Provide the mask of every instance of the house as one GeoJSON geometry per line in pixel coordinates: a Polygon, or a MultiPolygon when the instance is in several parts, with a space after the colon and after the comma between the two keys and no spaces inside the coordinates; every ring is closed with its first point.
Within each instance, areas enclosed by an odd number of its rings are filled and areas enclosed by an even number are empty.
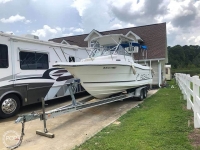
{"type": "Polygon", "coordinates": [[[128,37],[133,39],[133,41],[142,44],[146,45],[148,49],[147,52],[147,58],[144,58],[144,52],[141,48],[138,53],[134,54],[134,57],[135,61],[141,64],[145,64],[151,66],[153,69],[155,74],[153,78],[153,86],[160,86],[165,78],[165,64],[168,63],[167,45],[166,28],[166,23],[160,23],[158,24],[154,24],[142,26],[126,28],[122,29],[112,30],[100,32],[94,29],[88,34],[77,35],[73,36],[62,37],[58,38],[50,39],[50,41],[58,42],[59,43],[73,45],[77,45],[81,47],[92,47],[94,43],[93,42],[93,38],[98,37],[103,35],[114,34],[122,34],[128,37]]]}

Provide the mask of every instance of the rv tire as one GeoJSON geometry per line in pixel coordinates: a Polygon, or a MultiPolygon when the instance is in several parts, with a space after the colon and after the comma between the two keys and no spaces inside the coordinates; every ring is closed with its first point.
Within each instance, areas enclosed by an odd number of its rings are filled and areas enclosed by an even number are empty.
{"type": "Polygon", "coordinates": [[[0,118],[7,118],[13,116],[19,111],[20,107],[20,101],[18,97],[14,94],[8,94],[10,95],[6,95],[5,98],[4,96],[0,102],[0,118]]]}

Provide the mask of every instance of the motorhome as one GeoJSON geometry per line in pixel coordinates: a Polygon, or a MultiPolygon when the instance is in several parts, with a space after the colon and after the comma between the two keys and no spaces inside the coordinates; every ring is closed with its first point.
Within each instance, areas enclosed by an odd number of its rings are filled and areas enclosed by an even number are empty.
{"type": "MultiPolygon", "coordinates": [[[[65,69],[52,67],[53,64],[57,62],[70,62],[79,61],[84,58],[88,57],[88,49],[72,45],[57,43],[50,41],[44,41],[40,40],[37,36],[32,35],[18,36],[13,35],[4,33],[0,33],[0,118],[5,118],[10,117],[16,114],[21,107],[27,105],[40,102],[42,96],[45,100],[49,100],[64,96],[69,95],[66,84],[68,82],[72,82],[69,80],[73,80],[73,76],[65,69]]],[[[80,92],[84,90],[80,85],[76,90],[76,92],[80,92]]]]}

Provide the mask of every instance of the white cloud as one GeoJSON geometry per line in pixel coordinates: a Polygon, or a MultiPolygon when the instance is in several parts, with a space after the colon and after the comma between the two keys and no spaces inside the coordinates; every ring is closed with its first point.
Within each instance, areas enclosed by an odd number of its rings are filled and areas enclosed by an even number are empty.
{"type": "MultiPolygon", "coordinates": [[[[95,29],[101,31],[106,29],[110,29],[108,28],[112,25],[110,25],[110,20],[114,17],[109,15],[109,9],[107,5],[107,1],[102,1],[82,0],[75,0],[71,6],[77,9],[81,18],[80,28],[84,30],[85,33],[89,33],[92,29],[95,29]]],[[[115,24],[114,20],[112,23],[115,24]]]]}
{"type": "MultiPolygon", "coordinates": [[[[44,25],[42,29],[34,30],[31,32],[31,34],[36,35],[40,37],[40,39],[47,40],[58,37],[69,36],[75,35],[74,34],[73,32],[67,33],[65,32],[66,28],[57,27],[53,28],[47,25],[44,25]]],[[[73,29],[75,29],[74,26],[73,29]]]]}
{"type": "Polygon", "coordinates": [[[54,29],[48,26],[49,25],[44,25],[42,29],[39,29],[35,31],[34,29],[32,32],[32,34],[37,35],[37,36],[45,38],[49,36],[50,34],[51,37],[57,34],[59,33],[57,32],[61,31],[56,29],[57,28],[54,29]]]}
{"type": "Polygon", "coordinates": [[[115,24],[111,26],[110,29],[119,29],[123,28],[121,24],[115,24]]]}
{"type": "Polygon", "coordinates": [[[195,39],[195,43],[198,45],[200,45],[200,36],[197,36],[195,39]]]}
{"type": "Polygon", "coordinates": [[[67,34],[62,34],[62,36],[71,36],[75,34],[72,33],[65,33],[67,34]]]}
{"type": "MultiPolygon", "coordinates": [[[[42,9],[41,1],[37,0],[31,0],[30,6],[25,6],[31,11],[27,14],[22,14],[20,9],[15,6],[8,6],[7,2],[18,3],[12,0],[0,0],[0,6],[5,6],[5,11],[2,10],[0,21],[3,30],[8,31],[16,31],[17,29],[22,33],[29,31],[29,33],[34,33],[40,36],[40,38],[46,40],[57,37],[68,36],[85,33],[89,33],[93,29],[100,31],[138,26],[166,22],[167,24],[167,31],[168,45],[183,44],[200,44],[200,0],[156,0],[152,1],[148,0],[109,0],[105,1],[91,0],[60,0],[56,2],[46,0],[42,3],[49,6],[42,9]],[[62,19],[60,22],[59,18],[65,16],[63,13],[67,8],[65,7],[66,1],[68,5],[68,11],[73,15],[66,19],[71,23],[66,24],[66,20],[62,19]],[[62,11],[61,15],[56,15],[52,10],[56,5],[58,5],[59,11],[62,11]],[[11,9],[14,12],[20,12],[17,14],[13,14],[9,16],[5,16],[11,9]],[[22,23],[11,27],[5,23],[22,23]],[[37,11],[40,15],[37,15],[32,12],[33,8],[37,11]],[[56,16],[59,21],[53,21],[53,15],[56,16]],[[42,26],[39,28],[35,28],[37,22],[37,26],[42,26]],[[45,17],[39,18],[45,14],[45,17]],[[75,14],[73,10],[77,11],[75,14]],[[6,2],[6,5],[2,4],[6,2]]],[[[26,3],[22,3],[23,6],[24,8],[26,3]]]]}
{"type": "Polygon", "coordinates": [[[131,23],[128,23],[125,27],[129,28],[130,27],[135,27],[135,25],[131,23]]]}
{"type": "Polygon", "coordinates": [[[79,33],[83,33],[85,31],[81,28],[69,27],[71,28],[68,28],[69,31],[79,33]]]}
{"type": "Polygon", "coordinates": [[[23,16],[21,16],[17,14],[18,15],[12,16],[11,16],[7,19],[4,18],[0,19],[1,22],[4,23],[12,23],[20,21],[24,21],[25,19],[25,17],[23,16]]]}
{"type": "Polygon", "coordinates": [[[30,20],[27,20],[26,19],[25,24],[28,24],[32,22],[30,20]]]}
{"type": "Polygon", "coordinates": [[[59,31],[63,30],[59,27],[54,28],[59,31]]]}
{"type": "Polygon", "coordinates": [[[84,30],[80,28],[77,28],[72,31],[79,33],[83,33],[84,31],[84,30]]]}
{"type": "Polygon", "coordinates": [[[11,16],[8,18],[7,19],[5,18],[0,19],[0,22],[5,23],[10,23],[21,22],[25,22],[23,23],[27,24],[32,22],[29,20],[25,20],[27,19],[23,16],[21,16],[18,14],[14,16],[11,16]]]}
{"type": "Polygon", "coordinates": [[[74,0],[74,1],[71,6],[77,9],[79,13],[80,16],[83,16],[83,13],[84,11],[88,6],[91,2],[90,0],[74,0]]]}
{"type": "Polygon", "coordinates": [[[70,27],[69,30],[71,31],[75,29],[74,27],[70,27]]]}
{"type": "Polygon", "coordinates": [[[114,24],[110,27],[111,30],[116,29],[128,28],[136,26],[134,24],[128,23],[129,24],[122,22],[114,24]]]}
{"type": "Polygon", "coordinates": [[[0,3],[6,3],[10,1],[13,1],[11,0],[0,0],[0,3]]]}
{"type": "Polygon", "coordinates": [[[178,28],[174,27],[171,22],[168,22],[167,25],[167,34],[172,34],[170,33],[178,32],[178,28]]]}

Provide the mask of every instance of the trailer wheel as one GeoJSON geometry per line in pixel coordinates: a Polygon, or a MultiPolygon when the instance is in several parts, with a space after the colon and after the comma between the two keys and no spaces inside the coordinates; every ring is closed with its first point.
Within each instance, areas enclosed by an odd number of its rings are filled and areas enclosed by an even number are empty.
{"type": "Polygon", "coordinates": [[[138,98],[139,101],[142,101],[144,98],[144,90],[143,88],[140,92],[140,96],[138,98]]]}
{"type": "Polygon", "coordinates": [[[143,97],[146,98],[147,96],[147,89],[145,88],[143,89],[144,93],[143,91],[143,97]]]}
{"type": "Polygon", "coordinates": [[[0,118],[7,118],[15,115],[18,111],[20,107],[20,102],[19,98],[16,95],[12,94],[8,94],[10,95],[6,95],[0,102],[0,118]]]}

